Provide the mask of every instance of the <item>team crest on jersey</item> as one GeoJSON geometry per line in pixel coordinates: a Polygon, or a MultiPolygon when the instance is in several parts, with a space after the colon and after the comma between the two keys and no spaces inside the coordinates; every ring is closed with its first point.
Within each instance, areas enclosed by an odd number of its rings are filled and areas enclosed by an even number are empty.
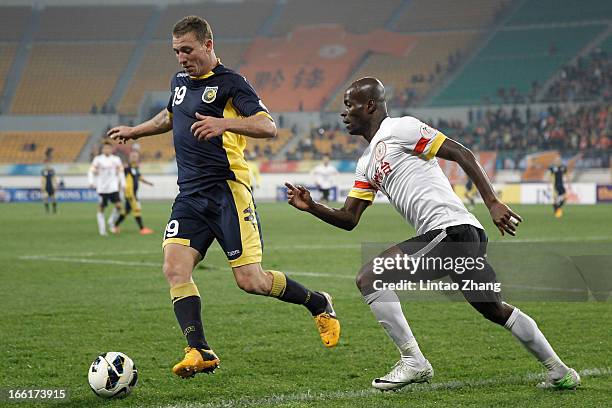
{"type": "Polygon", "coordinates": [[[379,141],[381,142],[378,142],[375,148],[375,159],[376,161],[380,161],[385,157],[386,153],[386,145],[383,141],[379,141]]]}
{"type": "Polygon", "coordinates": [[[428,139],[430,139],[434,137],[436,133],[436,130],[427,125],[423,124],[420,128],[420,133],[421,137],[428,139]]]}
{"type": "Polygon", "coordinates": [[[213,87],[209,87],[207,86],[204,91],[202,95],[202,101],[206,103],[209,103],[213,102],[216,98],[217,94],[218,86],[213,87]]]}

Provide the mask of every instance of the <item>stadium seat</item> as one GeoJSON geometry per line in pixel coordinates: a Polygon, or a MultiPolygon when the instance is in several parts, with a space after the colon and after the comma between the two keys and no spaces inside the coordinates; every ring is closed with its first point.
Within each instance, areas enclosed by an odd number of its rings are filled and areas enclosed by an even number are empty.
{"type": "Polygon", "coordinates": [[[375,7],[366,2],[357,2],[350,0],[337,0],[333,1],[321,0],[304,1],[300,0],[289,0],[284,7],[282,15],[272,29],[273,35],[282,36],[289,34],[295,26],[308,25],[340,24],[348,31],[354,33],[367,33],[376,29],[382,29],[394,10],[400,5],[401,1],[397,0],[377,0],[375,7]]]}
{"type": "Polygon", "coordinates": [[[0,43],[0,90],[4,88],[4,85],[8,74],[13,62],[16,52],[18,45],[17,43],[4,43],[0,43]]]}
{"type": "Polygon", "coordinates": [[[563,64],[570,60],[578,51],[603,30],[604,26],[596,25],[574,27],[536,28],[517,30],[500,30],[487,45],[464,69],[459,76],[432,101],[432,106],[438,106],[482,103],[487,101],[495,103],[500,101],[497,96],[498,89],[502,87],[506,89],[514,88],[522,95],[529,94],[533,80],[541,84],[563,64]]]}
{"type": "MultiPolygon", "coordinates": [[[[168,41],[155,41],[148,46],[141,64],[137,69],[128,89],[121,102],[118,110],[121,114],[132,115],[137,114],[139,105],[147,92],[158,91],[170,92],[170,85],[173,74],[180,71],[180,67],[168,41]]],[[[232,69],[237,69],[249,44],[248,42],[242,42],[217,40],[215,44],[215,50],[218,58],[220,58],[223,64],[232,69]]]]}
{"type": "Polygon", "coordinates": [[[17,41],[21,39],[30,22],[30,18],[32,11],[31,7],[17,6],[2,6],[0,21],[0,39],[3,41],[17,41]]]}
{"type": "Polygon", "coordinates": [[[80,42],[35,42],[12,104],[11,112],[17,114],[62,114],[89,113],[94,104],[99,108],[107,101],[134,48],[134,44],[126,42],[80,42]]]}
{"type": "Polygon", "coordinates": [[[48,153],[52,148],[51,157],[53,162],[74,162],[85,145],[90,135],[88,131],[74,132],[59,132],[47,131],[49,132],[25,131],[6,131],[0,133],[0,144],[2,148],[0,151],[0,163],[19,163],[23,164],[38,163],[43,163],[48,153]]]}
{"type": "Polygon", "coordinates": [[[141,37],[146,24],[153,11],[153,7],[140,5],[136,6],[122,5],[124,6],[57,6],[45,7],[42,12],[40,27],[36,35],[36,40],[54,41],[113,40],[124,41],[135,40],[141,37]]]}
{"type": "MultiPolygon", "coordinates": [[[[436,82],[431,83],[427,81],[412,83],[411,78],[415,75],[422,75],[426,78],[435,71],[436,64],[439,63],[441,70],[440,75],[444,75],[448,65],[447,61],[449,54],[453,54],[459,49],[462,55],[466,55],[469,48],[481,33],[475,32],[465,32],[461,33],[431,33],[414,35],[415,44],[406,57],[402,57],[372,53],[359,70],[348,79],[336,95],[328,110],[333,111],[340,111],[343,107],[342,102],[344,90],[354,81],[365,76],[374,76],[378,78],[386,85],[388,100],[408,88],[412,88],[421,96],[425,95],[436,82]]],[[[436,80],[441,78],[437,75],[436,80]]]]}
{"type": "Polygon", "coordinates": [[[207,2],[203,4],[170,5],[164,11],[155,35],[156,39],[170,40],[173,25],[183,17],[189,15],[198,15],[210,22],[215,40],[231,38],[245,39],[254,37],[272,11],[276,2],[272,0],[257,0],[245,2],[207,2]]]}
{"type": "Polygon", "coordinates": [[[412,0],[394,28],[398,31],[405,32],[412,32],[461,29],[484,29],[494,21],[496,14],[500,13],[508,2],[503,0],[464,0],[460,2],[453,0],[412,0]]]}

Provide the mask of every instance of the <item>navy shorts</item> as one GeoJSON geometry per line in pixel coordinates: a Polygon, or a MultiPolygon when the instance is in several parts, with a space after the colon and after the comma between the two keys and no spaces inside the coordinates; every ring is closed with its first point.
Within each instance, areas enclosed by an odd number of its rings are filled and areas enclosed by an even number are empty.
{"type": "Polygon", "coordinates": [[[260,263],[262,258],[263,244],[259,221],[250,188],[238,182],[227,179],[226,183],[219,183],[207,189],[188,195],[179,195],[173,204],[172,213],[164,234],[163,247],[169,244],[177,244],[191,247],[197,250],[203,258],[211,244],[216,238],[225,253],[231,266],[235,267],[255,263],[260,263]]]}

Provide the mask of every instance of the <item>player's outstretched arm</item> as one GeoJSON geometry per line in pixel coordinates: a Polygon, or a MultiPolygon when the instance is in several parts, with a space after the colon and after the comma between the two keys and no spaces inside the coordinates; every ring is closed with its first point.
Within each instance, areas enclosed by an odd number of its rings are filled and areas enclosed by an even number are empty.
{"type": "Polygon", "coordinates": [[[209,138],[220,136],[226,131],[236,133],[255,138],[272,138],[276,136],[277,130],[275,123],[271,120],[267,114],[256,114],[248,117],[240,118],[217,118],[196,113],[196,117],[197,121],[191,126],[191,130],[196,138],[201,141],[211,139],[209,138]]]}
{"type": "Polygon", "coordinates": [[[133,127],[127,126],[118,126],[111,129],[107,132],[107,136],[120,143],[124,143],[129,140],[134,140],[142,137],[155,135],[165,133],[172,130],[172,122],[170,114],[166,108],[165,108],[151,119],[133,127]]]}
{"type": "Polygon", "coordinates": [[[473,181],[490,213],[493,221],[502,235],[506,232],[513,236],[516,234],[516,229],[522,218],[501,201],[496,195],[489,179],[486,173],[482,167],[477,161],[471,150],[451,139],[446,138],[440,147],[436,155],[441,158],[457,162],[465,172],[473,181]]]}
{"type": "Polygon", "coordinates": [[[288,190],[288,203],[299,210],[308,212],[327,223],[349,231],[353,229],[358,223],[362,214],[371,203],[367,201],[351,197],[347,198],[342,208],[338,209],[332,208],[312,200],[309,190],[299,184],[297,187],[289,183],[284,183],[288,190]]]}

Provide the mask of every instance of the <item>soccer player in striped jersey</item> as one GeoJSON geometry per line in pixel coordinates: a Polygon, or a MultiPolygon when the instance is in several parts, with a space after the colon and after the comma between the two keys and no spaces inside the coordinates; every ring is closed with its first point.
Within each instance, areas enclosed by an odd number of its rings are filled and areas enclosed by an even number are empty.
{"type": "Polygon", "coordinates": [[[53,214],[57,213],[57,201],[55,195],[57,188],[57,183],[55,170],[53,168],[50,163],[50,159],[45,161],[45,166],[41,172],[41,193],[46,213],[49,213],[49,202],[53,203],[52,204],[53,214]]]}
{"type": "MultiPolygon", "coordinates": [[[[373,201],[377,190],[386,195],[394,207],[417,231],[417,236],[394,246],[383,252],[378,258],[393,258],[406,255],[413,259],[422,257],[458,259],[468,257],[484,260],[482,269],[470,268],[464,273],[455,269],[413,270],[407,273],[400,272],[401,278],[415,282],[428,282],[446,275],[455,283],[466,280],[483,285],[484,289],[473,290],[461,289],[466,300],[486,318],[510,331],[548,370],[547,380],[540,385],[547,388],[568,389],[580,385],[580,378],[575,370],[565,365],[555,352],[532,318],[517,308],[502,301],[500,292],[486,287],[496,283],[495,272],[485,259],[487,237],[481,224],[465,207],[453,190],[438,164],[435,156],[457,162],[476,185],[489,211],[493,221],[501,233],[514,235],[521,217],[498,199],[486,174],[470,150],[413,117],[388,117],[383,84],[375,78],[363,78],[353,83],[344,94],[345,109],[341,115],[349,133],[363,136],[369,144],[357,164],[354,186],[341,209],[334,209],[313,201],[307,188],[287,183],[289,203],[298,209],[307,212],[336,227],[351,230],[357,225],[363,212],[373,201]]],[[[357,277],[357,285],[376,318],[399,349],[400,359],[387,375],[374,379],[371,386],[383,390],[398,389],[410,383],[429,381],[433,376],[433,367],[423,355],[402,310],[397,294],[392,290],[377,289],[374,283],[378,277],[373,260],[362,267],[357,277]]]]}
{"type": "Polygon", "coordinates": [[[196,16],[186,16],[173,27],[172,46],[182,70],[173,76],[171,85],[172,95],[166,107],[152,119],[133,127],[119,126],[108,131],[109,137],[123,142],[127,140],[164,133],[172,130],[178,170],[179,193],[174,202],[162,245],[164,256],[163,272],[170,286],[170,294],[175,314],[188,345],[184,358],[173,367],[173,373],[186,379],[202,372],[211,373],[218,367],[220,360],[206,340],[201,315],[201,298],[193,277],[193,269],[205,256],[208,249],[216,239],[224,250],[238,286],[247,293],[273,297],[285,302],[304,306],[313,317],[321,339],[326,347],[334,347],[339,341],[340,325],[333,308],[331,296],[324,292],[311,291],[282,272],[262,269],[263,242],[244,153],[248,138],[271,138],[276,136],[276,126],[267,109],[251,86],[243,76],[224,66],[215,54],[212,30],[206,20],[196,16]]]}
{"type": "Polygon", "coordinates": [[[140,201],[138,199],[138,190],[140,183],[146,184],[153,187],[153,183],[150,182],[142,177],[139,166],[140,162],[140,155],[136,150],[129,153],[129,161],[127,166],[124,170],[125,176],[125,205],[124,210],[115,222],[115,233],[119,232],[120,225],[129,213],[133,212],[134,217],[139,227],[139,231],[141,235],[149,235],[153,233],[153,230],[144,226],[142,218],[140,201]]]}

